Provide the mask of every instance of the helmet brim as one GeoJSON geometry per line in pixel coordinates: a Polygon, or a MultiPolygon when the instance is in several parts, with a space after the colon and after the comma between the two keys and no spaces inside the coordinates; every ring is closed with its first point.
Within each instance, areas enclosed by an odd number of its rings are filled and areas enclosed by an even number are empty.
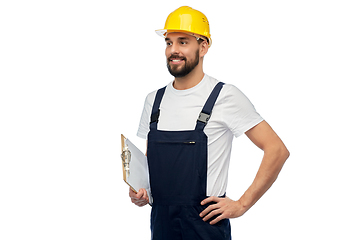
{"type": "Polygon", "coordinates": [[[177,32],[184,33],[197,37],[195,36],[197,35],[201,38],[206,41],[207,40],[209,47],[211,46],[212,42],[211,38],[209,37],[204,36],[187,31],[175,29],[158,29],[160,30],[155,30],[156,33],[160,36],[164,38],[166,37],[167,33],[173,32],[177,32]]]}

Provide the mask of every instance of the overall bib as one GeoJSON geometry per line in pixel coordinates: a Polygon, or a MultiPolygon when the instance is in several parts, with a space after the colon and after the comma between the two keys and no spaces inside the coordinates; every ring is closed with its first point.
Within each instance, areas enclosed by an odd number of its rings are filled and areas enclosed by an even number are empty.
{"type": "Polygon", "coordinates": [[[150,126],[150,131],[148,135],[148,146],[147,154],[149,170],[151,191],[153,198],[153,202],[151,214],[151,224],[152,240],[227,240],[231,239],[230,230],[230,223],[228,219],[223,220],[214,225],[210,225],[209,221],[205,223],[199,215],[208,205],[202,206],[199,203],[206,198],[207,172],[208,153],[207,144],[207,137],[203,130],[210,117],[211,112],[224,83],[218,83],[213,90],[206,102],[198,118],[196,126],[194,130],[179,131],[164,131],[156,129],[160,112],[159,108],[165,89],[165,87],[157,91],[152,111],[150,126]]]}

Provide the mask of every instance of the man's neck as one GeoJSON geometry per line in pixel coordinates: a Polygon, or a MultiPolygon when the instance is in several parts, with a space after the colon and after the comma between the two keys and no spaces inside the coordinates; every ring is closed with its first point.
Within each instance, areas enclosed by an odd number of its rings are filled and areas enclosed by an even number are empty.
{"type": "Polygon", "coordinates": [[[195,71],[195,68],[194,70],[185,76],[180,78],[175,78],[174,82],[173,83],[173,87],[178,90],[184,90],[189,89],[195,86],[199,83],[200,83],[202,79],[203,79],[205,74],[204,73],[201,69],[201,71],[195,71]]]}

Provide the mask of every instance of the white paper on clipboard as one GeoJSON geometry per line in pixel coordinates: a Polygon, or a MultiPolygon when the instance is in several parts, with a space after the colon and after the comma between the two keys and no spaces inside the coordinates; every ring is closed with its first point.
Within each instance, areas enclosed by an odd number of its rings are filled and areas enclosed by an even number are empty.
{"type": "Polygon", "coordinates": [[[123,176],[124,180],[131,188],[137,192],[142,188],[146,190],[149,196],[150,203],[152,203],[152,199],[150,189],[149,176],[147,158],[130,140],[122,136],[123,140],[122,153],[126,148],[130,153],[130,157],[128,162],[129,166],[127,172],[123,163],[123,176]]]}

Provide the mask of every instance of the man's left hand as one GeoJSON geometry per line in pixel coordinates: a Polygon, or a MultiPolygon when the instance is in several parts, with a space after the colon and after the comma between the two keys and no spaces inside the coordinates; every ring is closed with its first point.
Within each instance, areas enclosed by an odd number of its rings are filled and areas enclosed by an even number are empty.
{"type": "Polygon", "coordinates": [[[239,217],[243,215],[245,211],[244,211],[240,202],[241,201],[234,201],[227,197],[223,198],[216,197],[212,196],[203,200],[200,205],[204,205],[208,203],[215,202],[217,203],[213,204],[212,204],[205,209],[205,210],[200,213],[200,217],[202,217],[203,221],[207,221],[213,217],[217,215],[220,215],[210,222],[211,225],[215,224],[220,221],[227,218],[235,218],[239,217]]]}

